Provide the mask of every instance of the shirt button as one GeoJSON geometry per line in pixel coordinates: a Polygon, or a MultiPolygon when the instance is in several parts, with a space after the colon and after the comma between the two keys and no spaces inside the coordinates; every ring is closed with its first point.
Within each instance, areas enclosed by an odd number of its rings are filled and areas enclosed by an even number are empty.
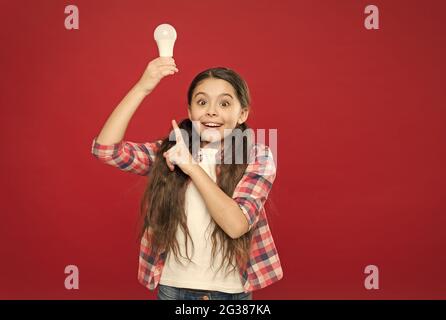
{"type": "Polygon", "coordinates": [[[209,300],[209,297],[206,295],[205,295],[201,298],[204,300],[209,300]]]}

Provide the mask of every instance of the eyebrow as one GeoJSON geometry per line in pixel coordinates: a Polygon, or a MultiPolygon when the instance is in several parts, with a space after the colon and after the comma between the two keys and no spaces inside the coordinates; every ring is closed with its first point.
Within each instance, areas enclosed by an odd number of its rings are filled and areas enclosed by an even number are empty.
{"type": "MultiPolygon", "coordinates": [[[[233,96],[231,94],[227,93],[223,93],[218,96],[222,96],[226,95],[232,98],[233,100],[233,96]]],[[[195,97],[200,94],[202,94],[208,96],[205,92],[198,92],[193,96],[195,97]]]]}

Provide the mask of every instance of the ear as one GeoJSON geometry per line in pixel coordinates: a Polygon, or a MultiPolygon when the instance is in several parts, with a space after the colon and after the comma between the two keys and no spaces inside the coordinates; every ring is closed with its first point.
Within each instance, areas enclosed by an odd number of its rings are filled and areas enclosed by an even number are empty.
{"type": "Polygon", "coordinates": [[[249,113],[250,108],[246,107],[247,108],[242,108],[238,121],[238,124],[242,124],[243,123],[247,120],[249,113]]]}
{"type": "Polygon", "coordinates": [[[187,109],[188,111],[188,116],[191,121],[191,116],[190,107],[189,105],[187,109]]]}

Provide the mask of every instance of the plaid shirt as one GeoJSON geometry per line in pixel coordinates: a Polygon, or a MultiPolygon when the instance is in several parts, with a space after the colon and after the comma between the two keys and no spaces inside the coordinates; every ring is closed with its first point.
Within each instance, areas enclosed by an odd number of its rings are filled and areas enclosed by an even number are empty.
{"type": "MultiPolygon", "coordinates": [[[[249,230],[254,229],[251,245],[249,262],[245,265],[238,265],[244,291],[249,292],[263,288],[283,278],[283,273],[279,257],[268,223],[264,205],[276,175],[276,169],[272,153],[266,145],[257,143],[252,145],[251,158],[255,161],[250,161],[242,178],[237,185],[232,197],[239,205],[249,224],[249,230]]],[[[161,140],[153,142],[137,143],[123,140],[117,143],[109,145],[98,144],[95,137],[92,144],[91,153],[103,163],[116,167],[121,170],[144,176],[148,174],[160,146],[161,140]]],[[[141,284],[153,291],[159,283],[167,254],[166,250],[156,254],[150,245],[150,239],[153,234],[150,226],[141,239],[140,248],[138,274],[138,279],[141,284]]]]}

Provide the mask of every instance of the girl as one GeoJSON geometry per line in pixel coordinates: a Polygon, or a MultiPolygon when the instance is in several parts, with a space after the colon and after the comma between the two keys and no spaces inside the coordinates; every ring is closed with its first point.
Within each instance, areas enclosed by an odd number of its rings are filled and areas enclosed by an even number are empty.
{"type": "Polygon", "coordinates": [[[148,177],[148,183],[141,202],[141,212],[144,222],[141,232],[138,278],[139,282],[152,291],[159,285],[157,299],[185,300],[194,299],[252,299],[252,291],[263,288],[281,279],[283,274],[279,258],[268,223],[264,205],[276,175],[276,170],[270,149],[264,144],[252,142],[252,132],[246,124],[250,108],[249,90],[244,80],[235,71],[225,68],[212,68],[199,73],[193,80],[187,92],[188,117],[178,124],[172,120],[173,130],[169,136],[152,142],[138,143],[123,140],[128,123],[144,98],[153,91],[162,78],[179,72],[173,58],[159,57],[149,63],[140,79],[111,114],[99,135],[93,139],[91,153],[105,163],[126,171],[148,177]],[[193,147],[195,142],[192,138],[198,136],[199,148],[193,147]],[[242,132],[242,140],[235,135],[242,132]],[[237,161],[238,155],[242,155],[242,161],[237,161]]]}

